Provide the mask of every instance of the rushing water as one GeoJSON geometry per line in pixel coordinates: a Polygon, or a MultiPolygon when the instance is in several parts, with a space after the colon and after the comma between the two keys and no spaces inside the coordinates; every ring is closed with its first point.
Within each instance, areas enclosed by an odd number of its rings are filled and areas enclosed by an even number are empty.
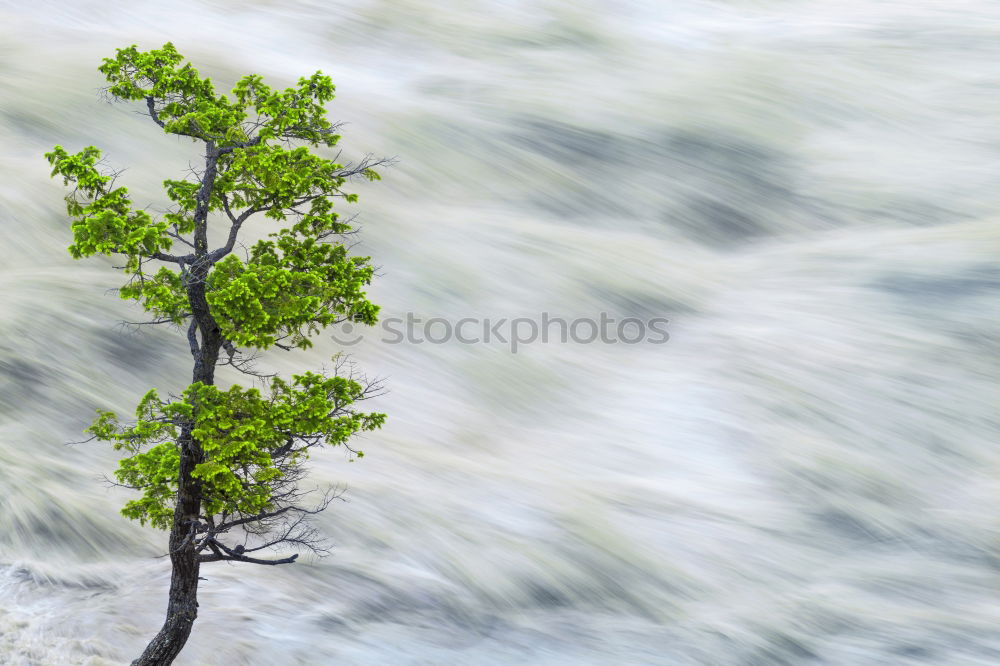
{"type": "MultiPolygon", "coordinates": [[[[181,176],[198,153],[192,143],[164,136],[132,107],[102,102],[98,60],[131,42],[150,49],[170,40],[222,88],[250,70],[280,86],[321,68],[339,85],[331,115],[346,121],[345,148],[401,158],[382,183],[360,186],[364,247],[384,269],[372,292],[388,316],[446,317],[668,317],[668,344],[532,343],[513,353],[504,344],[386,344],[375,331],[350,350],[361,368],[387,377],[389,426],[362,443],[368,456],[353,465],[336,449],[315,457],[314,481],[347,484],[350,502],[330,508],[319,524],[335,545],[331,556],[285,567],[207,566],[199,621],[179,664],[1000,664],[1000,411],[1000,4],[986,0],[737,0],[268,2],[38,2],[0,2],[0,333],[0,663],[117,665],[135,656],[161,622],[168,576],[164,536],[117,516],[127,493],[103,484],[116,455],[97,443],[69,446],[99,406],[127,413],[149,387],[176,392],[189,377],[184,342],[174,330],[126,330],[115,323],[142,315],[107,292],[119,283],[109,260],[70,260],[61,183],[49,180],[42,151],[98,144],[139,200],[162,208],[161,178],[181,176]]],[[[339,348],[327,335],[313,352],[267,357],[282,371],[318,366],[339,348]]]]}

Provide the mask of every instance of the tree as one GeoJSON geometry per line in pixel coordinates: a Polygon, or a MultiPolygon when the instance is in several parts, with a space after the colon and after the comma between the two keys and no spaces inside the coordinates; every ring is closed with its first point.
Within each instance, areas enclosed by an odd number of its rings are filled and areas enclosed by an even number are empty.
{"type": "Polygon", "coordinates": [[[260,350],[307,348],[320,329],[346,321],[374,325],[379,310],[364,293],[375,271],[367,257],[351,256],[343,241],[352,226],[334,211],[334,199],[357,200],[342,189],[352,178],[379,179],[374,168],[388,162],[367,157],[354,165],[319,155],[341,138],[322,105],[335,97],[331,78],[318,72],[281,91],[269,88],[257,74],[241,78],[229,96],[216,94],[212,85],[170,45],[144,52],[131,45],[100,65],[113,99],[144,102],[144,113],[165,132],[204,144],[204,164],[186,179],[163,181],[173,208],[158,218],[134,207],[126,188],[99,167],[100,151],[92,145],[72,155],[59,145],[45,155],[56,175],[75,188],[66,198],[73,234],[72,257],[121,256],[127,280],[119,295],[139,302],[156,323],[174,325],[186,333],[193,362],[192,384],[166,400],[152,389],[139,401],[134,422],[122,423],[113,412],[100,410],[88,434],[126,453],[115,474],[119,483],[142,493],[123,507],[123,515],[169,532],[168,546],[172,572],[165,623],[133,665],[171,664],[185,644],[197,615],[200,565],[219,561],[273,565],[293,562],[297,556],[263,559],[258,552],[284,544],[323,550],[306,518],[327,507],[334,495],[328,492],[315,506],[306,505],[299,485],[311,450],[323,444],[346,446],[353,457],[364,455],[347,444],[352,435],[382,426],[384,414],[357,412],[356,403],[377,393],[379,385],[354,374],[340,356],[332,376],[308,371],[285,380],[255,372],[253,362],[260,350]],[[228,366],[257,378],[263,389],[216,385],[216,366],[228,366]],[[279,228],[245,248],[240,232],[261,216],[279,223],[279,228]],[[210,231],[225,240],[214,249],[209,243],[210,231]]]}

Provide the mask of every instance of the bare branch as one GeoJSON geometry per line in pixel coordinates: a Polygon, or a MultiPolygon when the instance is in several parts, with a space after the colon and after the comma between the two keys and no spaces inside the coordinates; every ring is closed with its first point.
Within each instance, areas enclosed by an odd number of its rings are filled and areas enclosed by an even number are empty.
{"type": "Polygon", "coordinates": [[[185,244],[194,249],[194,244],[190,241],[182,236],[179,231],[178,225],[175,224],[172,231],[167,231],[167,235],[185,244]]]}
{"type": "Polygon", "coordinates": [[[291,563],[295,562],[298,557],[297,553],[289,557],[275,560],[268,560],[236,555],[218,555],[214,554],[210,555],[197,555],[198,562],[205,563],[219,561],[229,561],[250,563],[264,565],[277,565],[291,563]]]}
{"type": "Polygon", "coordinates": [[[146,102],[149,115],[154,122],[162,128],[165,128],[165,123],[158,117],[158,113],[155,109],[155,100],[153,96],[146,96],[146,102]]]}
{"type": "Polygon", "coordinates": [[[160,252],[156,252],[149,255],[151,258],[167,262],[179,264],[188,263],[195,258],[191,255],[181,256],[171,255],[160,252]]]}
{"type": "Polygon", "coordinates": [[[290,505],[274,511],[262,513],[222,523],[218,526],[217,531],[222,532],[226,531],[234,527],[279,516],[293,509],[290,505]]]}
{"type": "Polygon", "coordinates": [[[261,139],[260,134],[249,141],[233,144],[219,148],[218,152],[219,156],[230,153],[237,149],[255,146],[260,143],[261,139]]]}
{"type": "Polygon", "coordinates": [[[266,210],[266,208],[253,208],[243,211],[238,217],[233,214],[229,206],[228,200],[223,193],[221,197],[224,209],[231,221],[231,225],[226,244],[218,249],[212,251],[209,255],[209,261],[215,263],[230,253],[236,244],[239,232],[244,222],[256,213],[266,210]]]}
{"type": "MultiPolygon", "coordinates": [[[[140,322],[124,321],[125,320],[119,322],[119,326],[123,327],[132,326],[138,327],[142,326],[146,326],[175,323],[172,319],[166,318],[161,318],[152,320],[140,322]]],[[[188,316],[185,312],[184,317],[188,316]]]]}
{"type": "MultiPolygon", "coordinates": [[[[255,370],[253,366],[260,357],[261,353],[252,353],[248,355],[233,347],[233,353],[229,355],[227,359],[217,363],[222,366],[228,365],[232,367],[240,373],[260,379],[266,379],[276,376],[276,373],[265,373],[255,370]]],[[[230,349],[227,346],[227,355],[230,349]]],[[[232,342],[226,341],[231,346],[232,342]]]]}
{"type": "Polygon", "coordinates": [[[356,166],[349,162],[345,164],[342,170],[338,172],[335,177],[349,179],[358,175],[362,175],[367,171],[376,167],[387,166],[391,166],[399,162],[397,157],[385,158],[374,158],[374,154],[366,154],[356,166]]]}

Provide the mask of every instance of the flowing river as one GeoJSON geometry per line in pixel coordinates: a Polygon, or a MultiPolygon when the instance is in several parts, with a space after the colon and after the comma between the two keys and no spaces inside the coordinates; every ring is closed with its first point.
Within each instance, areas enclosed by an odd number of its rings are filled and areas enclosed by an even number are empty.
{"type": "Polygon", "coordinates": [[[330,116],[344,121],[345,157],[372,153],[400,158],[379,183],[357,185],[361,247],[383,269],[371,292],[387,319],[441,318],[402,342],[384,330],[325,332],[309,353],[268,353],[261,364],[287,373],[321,366],[347,342],[354,361],[390,389],[374,406],[390,415],[387,427],[359,442],[367,456],[352,464],[340,448],[315,454],[311,484],[347,486],[347,495],[317,521],[333,552],[282,567],[205,565],[199,621],[178,665],[512,664],[557,665],[997,664],[1000,657],[1000,3],[984,0],[510,0],[65,2],[1,0],[0,13],[0,663],[14,665],[123,664],[135,657],[161,624],[169,575],[165,535],[118,516],[130,492],[106,484],[118,455],[104,444],[76,442],[99,406],[128,415],[148,388],[177,392],[188,382],[190,361],[183,335],[161,327],[120,326],[144,315],[110,291],[121,284],[110,259],[71,260],[62,182],[49,179],[43,151],[97,145],[140,204],[163,212],[162,178],[181,178],[198,159],[198,145],[161,133],[136,107],[103,99],[99,60],[134,42],[146,50],[170,41],[223,91],[249,71],[280,88],[320,68],[338,84],[330,116]],[[575,340],[464,343],[441,332],[462,318],[541,321],[542,315],[566,320],[669,318],[665,344],[575,340]]]}

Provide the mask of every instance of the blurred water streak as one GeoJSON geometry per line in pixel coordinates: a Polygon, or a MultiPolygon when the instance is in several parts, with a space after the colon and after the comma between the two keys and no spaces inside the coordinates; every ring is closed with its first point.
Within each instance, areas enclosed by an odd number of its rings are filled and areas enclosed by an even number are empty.
{"type": "MultiPolygon", "coordinates": [[[[114,324],[142,316],[106,292],[118,284],[108,261],[71,261],[60,183],[49,180],[41,154],[54,144],[100,146],[138,200],[164,207],[159,180],[181,176],[197,155],[194,145],[161,135],[132,108],[100,101],[99,59],[132,42],[149,49],[170,40],[222,89],[250,70],[279,86],[321,68],[339,85],[331,115],[346,121],[345,148],[402,158],[381,184],[359,187],[365,246],[385,271],[373,292],[388,316],[410,311],[449,319],[532,315],[669,317],[672,340],[666,345],[533,344],[513,355],[498,345],[386,345],[370,337],[351,351],[367,372],[389,376],[389,428],[365,442],[366,461],[350,465],[338,450],[316,456],[316,483],[347,482],[352,502],[327,513],[321,523],[336,545],[333,556],[274,570],[222,567],[206,571],[201,614],[183,664],[987,664],[1000,662],[998,386],[1000,291],[1000,5],[983,0],[859,2],[709,0],[253,2],[44,2],[0,4],[0,253],[6,286],[0,293],[0,660],[6,664],[114,664],[131,659],[160,624],[168,573],[161,555],[165,538],[117,516],[124,494],[101,484],[116,455],[95,444],[67,447],[100,406],[128,413],[149,386],[176,392],[188,376],[183,338],[170,330],[131,333],[114,324]]],[[[312,353],[269,357],[283,371],[318,365],[337,349],[329,339],[312,353]]]]}

